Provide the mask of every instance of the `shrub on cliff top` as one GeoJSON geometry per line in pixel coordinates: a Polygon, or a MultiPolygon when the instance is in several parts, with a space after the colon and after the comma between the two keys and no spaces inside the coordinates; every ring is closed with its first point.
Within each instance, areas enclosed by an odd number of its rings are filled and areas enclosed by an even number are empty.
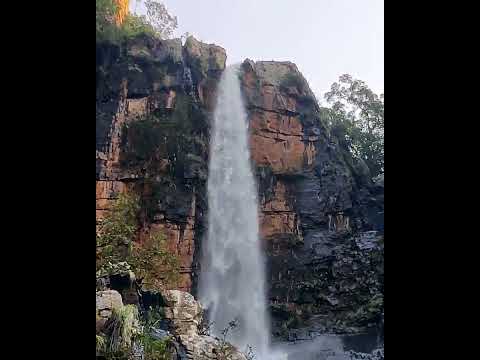
{"type": "Polygon", "coordinates": [[[147,34],[162,39],[169,38],[177,27],[177,18],[169,13],[162,2],[154,0],[137,1],[137,3],[144,3],[146,10],[146,15],[140,15],[128,13],[128,1],[100,0],[96,0],[96,37],[97,41],[106,41],[118,43],[141,34],[147,34]]]}
{"type": "Polygon", "coordinates": [[[348,149],[356,156],[362,159],[367,165],[370,170],[372,178],[384,173],[384,95],[376,95],[363,81],[351,78],[353,77],[347,74],[340,76],[339,81],[332,84],[331,91],[325,94],[325,97],[332,107],[324,109],[328,114],[327,118],[331,128],[331,132],[336,135],[343,147],[348,149]]]}

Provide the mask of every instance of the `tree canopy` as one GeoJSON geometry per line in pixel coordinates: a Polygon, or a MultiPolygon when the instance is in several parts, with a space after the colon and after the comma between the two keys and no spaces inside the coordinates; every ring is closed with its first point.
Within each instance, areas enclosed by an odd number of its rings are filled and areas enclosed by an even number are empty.
{"type": "Polygon", "coordinates": [[[170,38],[178,25],[177,17],[170,14],[163,3],[157,0],[134,0],[139,4],[143,4],[146,10],[146,14],[129,13],[129,0],[96,0],[96,33],[97,41],[104,41],[117,42],[137,35],[143,33],[162,39],[170,38]]]}
{"type": "Polygon", "coordinates": [[[370,170],[372,177],[383,174],[384,170],[384,94],[377,95],[370,89],[364,81],[353,79],[351,75],[346,74],[339,77],[339,81],[332,84],[330,91],[325,94],[325,98],[331,107],[324,109],[327,113],[332,133],[340,139],[341,145],[351,151],[353,155],[363,160],[370,170]]]}

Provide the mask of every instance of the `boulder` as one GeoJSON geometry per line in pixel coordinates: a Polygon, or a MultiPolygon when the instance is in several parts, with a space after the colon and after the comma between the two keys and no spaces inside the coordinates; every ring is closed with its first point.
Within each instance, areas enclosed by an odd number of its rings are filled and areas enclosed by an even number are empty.
{"type": "Polygon", "coordinates": [[[166,318],[171,321],[172,327],[172,331],[177,334],[190,335],[198,335],[198,327],[202,321],[203,311],[200,305],[190,293],[177,290],[170,290],[162,293],[163,299],[166,305],[164,309],[166,318]]]}
{"type": "Polygon", "coordinates": [[[114,308],[119,308],[123,306],[122,298],[119,292],[113,290],[97,291],[96,294],[96,326],[97,332],[102,330],[106,322],[110,317],[114,308]]]}
{"type": "Polygon", "coordinates": [[[183,360],[217,360],[224,359],[227,353],[229,360],[246,360],[245,356],[242,354],[230,344],[212,336],[204,335],[200,335],[198,329],[203,317],[203,310],[200,304],[194,298],[191,294],[177,290],[170,290],[162,292],[162,296],[165,306],[163,309],[165,316],[170,322],[170,331],[174,334],[176,339],[180,345],[179,357],[183,360]]]}

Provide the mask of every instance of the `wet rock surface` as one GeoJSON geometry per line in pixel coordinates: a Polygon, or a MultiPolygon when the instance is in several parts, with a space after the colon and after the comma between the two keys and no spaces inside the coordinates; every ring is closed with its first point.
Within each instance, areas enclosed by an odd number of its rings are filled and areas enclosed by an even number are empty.
{"type": "Polygon", "coordinates": [[[196,274],[196,253],[204,228],[204,216],[207,210],[206,195],[206,181],[210,119],[214,104],[216,85],[225,65],[226,57],[225,50],[215,45],[204,44],[190,36],[183,47],[179,39],[158,41],[147,36],[139,36],[120,47],[106,43],[97,45],[96,128],[97,137],[96,146],[96,199],[97,221],[102,218],[118,195],[123,192],[134,192],[140,195],[142,200],[142,228],[139,232],[139,243],[151,232],[161,230],[166,236],[169,249],[180,258],[181,273],[178,288],[191,291],[196,274]]]}
{"type": "Polygon", "coordinates": [[[313,94],[305,80],[295,65],[289,62],[254,62],[247,60],[243,65],[244,72],[242,82],[246,106],[249,110],[252,157],[256,168],[261,206],[260,223],[261,234],[268,257],[268,271],[269,297],[275,336],[285,339],[299,337],[310,332],[356,333],[377,327],[383,307],[383,177],[374,182],[370,179],[369,171],[362,162],[353,158],[329,132],[313,94]]]}

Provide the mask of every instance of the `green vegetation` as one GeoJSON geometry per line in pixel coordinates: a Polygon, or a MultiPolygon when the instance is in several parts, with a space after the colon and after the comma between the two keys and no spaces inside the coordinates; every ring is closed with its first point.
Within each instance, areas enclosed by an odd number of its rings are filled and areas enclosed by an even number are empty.
{"type": "Polygon", "coordinates": [[[96,0],[96,37],[97,41],[106,40],[113,40],[116,36],[116,31],[114,23],[114,19],[117,7],[113,0],[96,0]]]}
{"type": "Polygon", "coordinates": [[[119,263],[126,260],[132,248],[132,241],[137,229],[137,214],[139,210],[139,199],[132,195],[120,194],[118,198],[114,203],[111,210],[105,218],[101,220],[97,233],[97,270],[109,264],[119,263]]]}
{"type": "MultiPolygon", "coordinates": [[[[172,36],[174,30],[177,28],[178,24],[177,17],[170,14],[163,3],[159,1],[153,0],[145,0],[143,1],[147,11],[146,20],[152,27],[156,36],[160,38],[168,38],[172,36]]],[[[138,1],[142,3],[142,0],[138,1]]]]}
{"type": "Polygon", "coordinates": [[[125,149],[122,155],[122,162],[128,166],[140,162],[144,165],[148,165],[149,160],[153,158],[157,150],[161,150],[161,146],[163,143],[164,131],[158,119],[154,116],[146,116],[129,124],[125,124],[122,132],[123,142],[125,146],[125,149]]]}
{"type": "Polygon", "coordinates": [[[144,321],[140,321],[138,309],[135,305],[126,305],[120,308],[114,308],[111,316],[104,329],[105,333],[96,335],[96,348],[97,354],[108,360],[126,360],[131,358],[135,346],[143,348],[144,360],[172,360],[171,342],[172,338],[157,339],[151,335],[152,330],[156,323],[149,320],[149,317],[144,321]]]}
{"type": "Polygon", "coordinates": [[[97,230],[96,242],[97,246],[97,271],[102,268],[111,264],[119,263],[127,260],[128,256],[132,249],[133,238],[137,229],[137,214],[139,210],[139,199],[132,195],[120,194],[114,203],[108,215],[101,221],[97,230]]]}
{"type": "Polygon", "coordinates": [[[142,1],[147,11],[146,15],[127,14],[121,24],[117,24],[115,20],[115,15],[119,9],[114,0],[96,0],[96,36],[97,42],[106,41],[116,43],[120,43],[139,34],[145,34],[162,39],[169,38],[177,27],[177,18],[169,13],[163,3],[153,0],[146,0],[142,1]]]}
{"type": "Polygon", "coordinates": [[[138,310],[135,305],[126,305],[122,307],[113,309],[112,314],[106,325],[106,329],[109,334],[107,346],[107,351],[113,354],[122,353],[128,353],[132,348],[135,337],[141,334],[140,327],[138,310]]]}
{"type": "Polygon", "coordinates": [[[143,345],[145,360],[168,360],[172,359],[171,348],[171,338],[168,337],[161,340],[155,338],[149,334],[144,334],[141,338],[141,344],[143,345]]]}
{"type": "MultiPolygon", "coordinates": [[[[191,99],[186,95],[179,93],[175,99],[175,108],[171,111],[164,109],[142,117],[130,123],[125,125],[122,134],[125,151],[122,155],[125,165],[132,165],[141,161],[143,167],[149,168],[149,163],[155,159],[155,155],[159,152],[163,154],[173,154],[175,149],[168,149],[168,145],[167,138],[175,147],[182,138],[191,135],[194,130],[193,124],[202,121],[201,117],[201,110],[195,109],[191,99]]],[[[201,126],[204,123],[201,123],[197,126],[201,126]]]]}
{"type": "MultiPolygon", "coordinates": [[[[132,170],[142,171],[145,181],[152,185],[153,191],[157,181],[153,179],[153,174],[158,174],[160,166],[166,176],[162,178],[162,182],[171,181],[177,176],[183,176],[186,169],[192,164],[198,164],[203,162],[201,152],[208,148],[203,139],[202,134],[207,126],[205,110],[193,102],[191,98],[184,94],[178,93],[175,99],[175,109],[160,109],[138,119],[125,126],[122,133],[122,147],[121,162],[123,167],[132,170]],[[167,168],[162,168],[166,165],[163,159],[169,160],[167,168]]],[[[152,191],[153,197],[157,195],[152,191]]]]}
{"type": "Polygon", "coordinates": [[[163,234],[152,232],[142,243],[138,243],[133,240],[137,230],[137,216],[140,208],[139,203],[139,198],[131,195],[120,194],[109,213],[100,223],[97,233],[97,273],[102,275],[119,268],[126,270],[130,269],[134,272],[137,279],[144,287],[156,290],[175,285],[178,278],[179,269],[178,258],[167,250],[163,234]]]}
{"type": "Polygon", "coordinates": [[[142,345],[144,350],[145,360],[170,360],[172,353],[172,340],[169,336],[162,339],[155,338],[152,334],[152,330],[157,327],[158,322],[162,320],[163,316],[158,310],[149,309],[145,314],[144,319],[144,330],[139,340],[142,345]]]}
{"type": "Polygon", "coordinates": [[[106,352],[106,346],[107,340],[106,336],[97,334],[96,337],[96,352],[100,354],[106,352]]]}
{"type": "Polygon", "coordinates": [[[131,264],[138,279],[140,279],[143,287],[153,290],[175,285],[179,277],[179,262],[178,257],[172,254],[166,249],[164,236],[160,233],[153,233],[141,244],[134,244],[131,255],[128,262],[131,264]]]}
{"type": "Polygon", "coordinates": [[[384,95],[377,96],[363,81],[354,79],[349,75],[341,75],[338,82],[332,84],[331,91],[325,94],[325,98],[332,107],[323,109],[323,115],[327,120],[331,128],[331,132],[339,138],[343,147],[351,151],[353,155],[363,160],[370,170],[372,177],[377,176],[384,173],[384,95]]]}

